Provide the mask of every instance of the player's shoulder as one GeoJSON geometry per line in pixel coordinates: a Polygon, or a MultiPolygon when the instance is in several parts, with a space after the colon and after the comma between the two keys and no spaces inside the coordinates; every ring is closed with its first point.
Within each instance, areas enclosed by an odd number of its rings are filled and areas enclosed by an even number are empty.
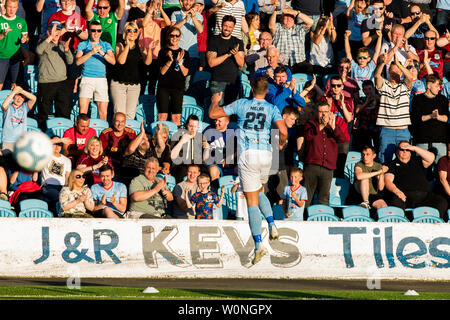
{"type": "Polygon", "coordinates": [[[107,128],[103,130],[100,135],[100,136],[104,135],[102,136],[108,135],[113,132],[113,129],[111,128],[107,128]]]}

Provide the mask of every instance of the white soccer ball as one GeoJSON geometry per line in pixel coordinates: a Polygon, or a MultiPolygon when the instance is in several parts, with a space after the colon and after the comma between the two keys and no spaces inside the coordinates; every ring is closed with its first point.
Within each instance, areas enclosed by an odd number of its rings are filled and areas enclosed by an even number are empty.
{"type": "Polygon", "coordinates": [[[37,131],[31,131],[22,135],[16,142],[14,148],[14,157],[19,166],[28,171],[40,171],[46,167],[50,160],[53,153],[53,145],[49,137],[44,133],[37,131]]]}

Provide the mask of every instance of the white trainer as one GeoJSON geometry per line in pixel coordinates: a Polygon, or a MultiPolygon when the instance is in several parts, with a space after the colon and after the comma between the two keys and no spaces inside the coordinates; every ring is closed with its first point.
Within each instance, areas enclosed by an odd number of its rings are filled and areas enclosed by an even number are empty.
{"type": "Polygon", "coordinates": [[[267,249],[262,246],[259,246],[261,247],[257,250],[255,250],[255,255],[253,260],[252,263],[254,265],[259,262],[262,258],[262,257],[268,253],[267,249]]]}

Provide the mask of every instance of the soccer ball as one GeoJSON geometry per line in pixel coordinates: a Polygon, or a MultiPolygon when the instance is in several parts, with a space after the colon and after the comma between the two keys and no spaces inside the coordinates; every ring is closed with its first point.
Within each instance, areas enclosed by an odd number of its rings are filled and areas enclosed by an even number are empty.
{"type": "Polygon", "coordinates": [[[22,135],[16,142],[14,148],[14,157],[19,166],[28,171],[40,171],[46,167],[50,160],[53,153],[53,145],[49,137],[44,133],[37,131],[31,131],[22,135]]]}

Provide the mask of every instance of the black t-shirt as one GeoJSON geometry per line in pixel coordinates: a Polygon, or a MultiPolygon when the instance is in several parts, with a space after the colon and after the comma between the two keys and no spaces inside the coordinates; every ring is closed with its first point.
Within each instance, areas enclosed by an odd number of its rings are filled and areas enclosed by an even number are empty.
{"type": "MultiPolygon", "coordinates": [[[[179,89],[183,90],[185,86],[185,77],[182,72],[176,60],[178,55],[183,49],[180,48],[176,50],[174,50],[167,48],[162,48],[158,55],[158,60],[160,68],[166,64],[169,60],[167,53],[170,51],[172,51],[173,62],[165,74],[163,75],[160,74],[158,82],[158,87],[162,87],[169,88],[179,89]]],[[[184,67],[189,68],[190,66],[190,62],[189,53],[184,49],[184,57],[182,63],[184,67]]]]}
{"type": "MultiPolygon", "coordinates": [[[[214,81],[233,83],[238,80],[239,76],[239,67],[236,62],[234,57],[230,56],[222,63],[211,69],[211,80],[214,81]]],[[[239,51],[244,51],[244,47],[243,42],[235,37],[231,36],[230,39],[224,39],[219,35],[215,35],[211,37],[210,36],[207,47],[207,51],[212,51],[217,53],[217,57],[221,56],[228,52],[234,48],[239,44],[239,51]]]]}
{"type": "Polygon", "coordinates": [[[402,162],[397,158],[392,161],[389,165],[389,170],[386,172],[394,174],[394,179],[393,183],[403,192],[413,191],[417,191],[430,192],[430,188],[424,172],[424,167],[422,163],[422,158],[418,156],[412,154],[410,161],[406,164],[402,162]]]}
{"type": "Polygon", "coordinates": [[[436,120],[438,119],[433,119],[426,121],[421,120],[422,116],[431,114],[433,110],[437,109],[440,115],[448,115],[448,99],[441,94],[439,94],[433,98],[429,98],[424,94],[419,94],[414,97],[411,106],[411,112],[412,132],[415,144],[419,143],[440,142],[444,143],[446,142],[448,123],[436,120]]]}
{"type": "Polygon", "coordinates": [[[147,12],[143,11],[137,7],[131,7],[129,11],[128,18],[127,17],[127,22],[136,20],[140,18],[144,18],[147,12]]]}
{"type": "Polygon", "coordinates": [[[303,13],[309,16],[312,15],[319,15],[322,13],[323,9],[323,0],[292,0],[291,4],[292,8],[296,10],[300,10],[303,13]]]}

